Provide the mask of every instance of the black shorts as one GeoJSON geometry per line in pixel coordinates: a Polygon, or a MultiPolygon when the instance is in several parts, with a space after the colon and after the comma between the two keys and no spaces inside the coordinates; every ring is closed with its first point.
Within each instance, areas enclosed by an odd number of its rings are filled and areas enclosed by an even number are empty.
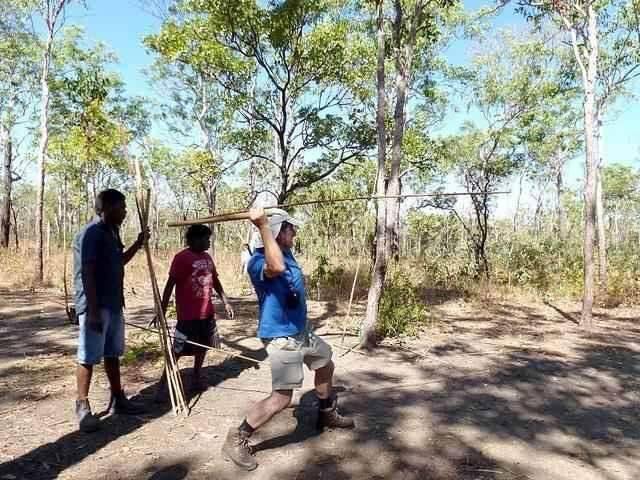
{"type": "MultiPolygon", "coordinates": [[[[176,330],[187,336],[187,340],[203,345],[211,347],[215,347],[216,323],[214,317],[202,320],[198,320],[178,321],[176,325],[176,330]]],[[[206,349],[185,342],[179,354],[183,356],[192,356],[198,353],[206,352],[206,349]]],[[[176,345],[176,341],[174,338],[174,350],[176,345]]]]}

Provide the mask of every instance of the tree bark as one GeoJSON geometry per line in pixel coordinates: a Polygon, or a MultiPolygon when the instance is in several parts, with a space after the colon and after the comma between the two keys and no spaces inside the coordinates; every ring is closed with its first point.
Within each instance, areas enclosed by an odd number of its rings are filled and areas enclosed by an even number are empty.
{"type": "Polygon", "coordinates": [[[521,202],[523,187],[523,183],[525,174],[526,173],[522,172],[519,178],[519,184],[514,215],[513,216],[513,233],[516,234],[518,230],[518,221],[521,202]]]}
{"type": "MultiPolygon", "coordinates": [[[[377,342],[376,328],[380,301],[386,274],[385,240],[386,210],[385,202],[378,198],[375,234],[375,256],[371,284],[368,292],[367,309],[360,336],[360,347],[368,349],[373,348],[377,342]]],[[[377,164],[376,195],[380,196],[385,195],[386,187],[385,181],[386,171],[386,133],[385,118],[386,108],[385,85],[385,42],[383,0],[378,0],[377,5],[377,67],[376,72],[377,94],[377,112],[376,116],[377,128],[377,164]]]]}
{"type": "MultiPolygon", "coordinates": [[[[207,193],[208,201],[209,215],[215,215],[217,199],[217,187],[218,187],[217,183],[211,187],[207,193]]],[[[215,244],[216,240],[216,224],[210,224],[209,226],[211,230],[211,244],[209,252],[213,260],[215,258],[215,254],[216,248],[215,244]]]]}
{"type": "Polygon", "coordinates": [[[584,121],[586,156],[584,239],[583,249],[584,261],[584,291],[580,325],[589,330],[593,326],[592,313],[594,298],[594,275],[595,271],[594,258],[594,249],[596,210],[596,190],[598,157],[596,136],[597,128],[596,93],[595,89],[597,73],[598,49],[598,35],[596,13],[593,4],[587,5],[588,26],[587,35],[588,55],[584,78],[584,121]]]}
{"type": "Polygon", "coordinates": [[[0,246],[3,248],[8,248],[10,243],[11,221],[12,183],[13,184],[12,162],[13,158],[12,147],[12,141],[10,131],[3,125],[0,134],[3,146],[3,202],[0,211],[0,246]]]}
{"type": "MultiPolygon", "coordinates": [[[[607,255],[607,244],[603,195],[602,175],[603,159],[599,154],[597,158],[596,181],[596,215],[598,251],[599,273],[599,288],[602,293],[606,293],[608,280],[607,255]]],[[[601,131],[599,118],[597,118],[595,141],[596,147],[596,151],[600,154],[601,139],[601,131]]]]}
{"type": "Polygon", "coordinates": [[[617,247],[622,243],[622,239],[620,230],[619,225],[619,213],[618,208],[616,208],[613,213],[613,227],[614,237],[613,235],[615,246],[617,247]]]}
{"type": "Polygon", "coordinates": [[[68,213],[67,209],[68,201],[68,180],[65,174],[64,179],[62,197],[63,201],[62,216],[62,247],[65,252],[67,247],[66,242],[68,227],[68,213]]]}
{"type": "MultiPolygon", "coordinates": [[[[387,186],[387,196],[398,196],[400,192],[400,168],[403,155],[402,146],[404,135],[406,115],[406,107],[414,47],[416,42],[417,28],[422,12],[422,2],[416,2],[413,13],[408,35],[403,44],[402,31],[405,20],[401,2],[395,1],[396,15],[394,23],[394,32],[396,56],[396,71],[394,121],[394,126],[392,142],[391,163],[390,175],[387,186]]],[[[391,198],[386,200],[386,237],[385,254],[387,259],[397,256],[399,233],[396,220],[399,214],[400,198],[391,198]]]]}
{"type": "Polygon", "coordinates": [[[47,38],[43,52],[41,76],[40,80],[41,88],[40,123],[40,139],[38,153],[38,175],[36,217],[36,260],[34,276],[34,284],[41,285],[44,279],[44,205],[48,143],[49,139],[49,105],[50,101],[49,76],[54,36],[57,28],[57,20],[67,0],[58,0],[54,5],[48,5],[44,13],[47,30],[47,38]]]}
{"type": "Polygon", "coordinates": [[[19,251],[20,244],[19,243],[18,222],[17,219],[17,214],[15,210],[15,208],[12,204],[11,209],[13,217],[14,235],[15,247],[16,251],[19,251]]]}
{"type": "Polygon", "coordinates": [[[562,158],[559,153],[556,157],[555,174],[556,200],[556,229],[559,240],[563,240],[567,238],[566,215],[562,201],[562,196],[564,191],[563,174],[563,169],[562,167],[563,163],[562,158]]]}
{"type": "MultiPolygon", "coordinates": [[[[488,259],[486,253],[486,248],[488,233],[489,208],[487,191],[488,184],[481,191],[483,195],[472,195],[472,203],[474,207],[475,219],[477,226],[477,232],[471,232],[471,239],[473,243],[475,264],[478,277],[484,276],[486,280],[489,280],[490,274],[490,269],[488,259]]],[[[468,188],[468,191],[472,191],[472,187],[468,188]]]]}
{"type": "Polygon", "coordinates": [[[48,220],[47,222],[46,235],[46,257],[48,261],[51,255],[51,224],[48,220]]]}

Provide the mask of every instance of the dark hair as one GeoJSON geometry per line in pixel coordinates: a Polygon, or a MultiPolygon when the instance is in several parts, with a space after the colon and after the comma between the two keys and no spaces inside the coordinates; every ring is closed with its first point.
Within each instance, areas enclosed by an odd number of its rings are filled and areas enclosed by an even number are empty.
{"type": "Polygon", "coordinates": [[[104,208],[108,206],[112,207],[122,202],[122,203],[126,202],[126,198],[124,194],[117,190],[113,189],[108,189],[99,193],[96,199],[95,206],[95,210],[96,214],[100,215],[106,209],[104,208]]]}
{"type": "Polygon", "coordinates": [[[210,237],[212,235],[212,231],[207,225],[199,224],[195,224],[197,225],[192,225],[188,228],[185,236],[187,245],[191,245],[194,240],[198,238],[206,237],[210,237]]]}
{"type": "Polygon", "coordinates": [[[284,232],[286,230],[290,228],[295,230],[296,226],[289,222],[287,221],[283,221],[280,230],[280,232],[284,232]]]}

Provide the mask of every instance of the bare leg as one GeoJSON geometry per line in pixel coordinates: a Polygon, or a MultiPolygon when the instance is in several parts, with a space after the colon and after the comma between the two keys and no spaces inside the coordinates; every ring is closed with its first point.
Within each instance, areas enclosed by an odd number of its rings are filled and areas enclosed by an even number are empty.
{"type": "Polygon", "coordinates": [[[332,383],[333,375],[335,367],[333,362],[331,360],[327,365],[315,371],[315,385],[316,393],[319,399],[327,399],[331,397],[332,389],[332,383]]]}
{"type": "Polygon", "coordinates": [[[272,392],[270,396],[256,403],[247,414],[246,421],[254,430],[259,428],[265,424],[278,413],[286,408],[291,401],[293,390],[277,390],[272,392]]]}
{"type": "Polygon", "coordinates": [[[115,357],[104,357],[104,363],[105,371],[107,375],[109,382],[112,394],[115,395],[119,394],[122,390],[120,372],[120,365],[119,358],[115,357]]]}
{"type": "Polygon", "coordinates": [[[195,354],[194,359],[194,370],[193,372],[194,378],[200,378],[201,376],[201,369],[203,365],[205,359],[206,353],[206,351],[202,351],[195,354]]]}
{"type": "Polygon", "coordinates": [[[77,387],[77,400],[87,400],[93,371],[93,365],[88,365],[78,364],[76,373],[77,387]]]}
{"type": "Polygon", "coordinates": [[[78,419],[80,431],[89,433],[98,430],[100,425],[99,420],[92,414],[90,405],[88,400],[88,396],[93,370],[93,365],[78,364],[76,373],[77,387],[77,399],[75,407],[76,415],[78,419]]]}

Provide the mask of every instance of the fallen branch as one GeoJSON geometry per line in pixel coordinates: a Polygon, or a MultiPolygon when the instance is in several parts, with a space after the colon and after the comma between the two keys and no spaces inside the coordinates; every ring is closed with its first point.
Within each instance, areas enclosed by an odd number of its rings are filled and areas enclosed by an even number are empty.
{"type": "Polygon", "coordinates": [[[367,354],[363,352],[356,350],[356,349],[360,344],[359,342],[348,348],[346,348],[336,344],[329,344],[333,347],[335,347],[344,351],[346,352],[339,356],[339,358],[341,358],[347,355],[352,352],[357,353],[364,356],[367,356],[367,354]]]}

